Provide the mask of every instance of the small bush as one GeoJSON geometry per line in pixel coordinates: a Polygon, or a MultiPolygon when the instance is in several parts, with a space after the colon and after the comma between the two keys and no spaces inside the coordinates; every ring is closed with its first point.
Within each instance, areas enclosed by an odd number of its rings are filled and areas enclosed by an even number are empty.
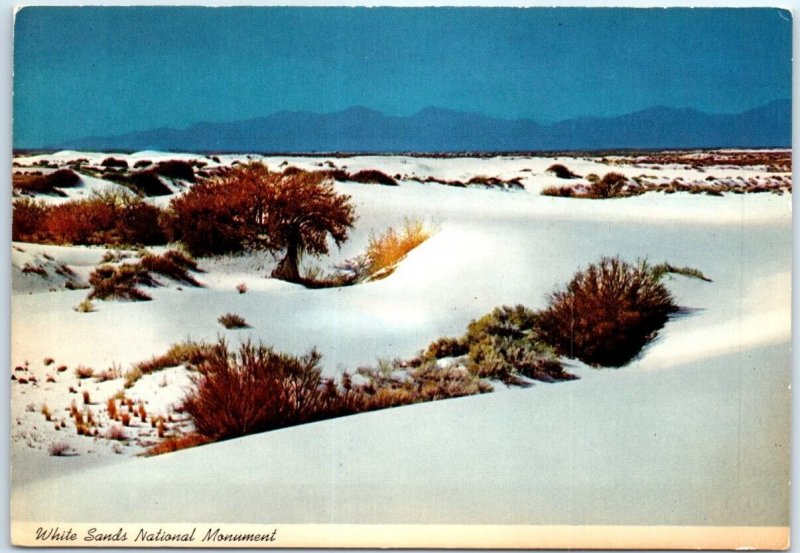
{"type": "Polygon", "coordinates": [[[237,284],[236,289],[237,290],[239,294],[243,294],[247,292],[248,289],[246,283],[242,282],[242,283],[237,284]]]}
{"type": "Polygon", "coordinates": [[[95,311],[94,303],[87,299],[81,302],[76,306],[75,306],[74,310],[83,313],[90,313],[95,311]]]}
{"type": "Polygon", "coordinates": [[[602,258],[599,262],[579,271],[565,289],[556,291],[551,295],[548,308],[537,314],[536,327],[543,340],[553,345],[560,354],[577,358],[592,365],[619,366],[626,364],[649,342],[677,308],[669,292],[659,281],[660,275],[654,273],[647,263],[643,261],[634,266],[617,258],[602,258]]]}
{"type": "MultiPolygon", "coordinates": [[[[209,357],[214,347],[211,343],[197,342],[190,340],[172,345],[165,354],[153,357],[149,360],[141,362],[135,365],[133,370],[139,373],[134,380],[138,378],[143,374],[149,374],[166,368],[184,365],[198,367],[209,357]]],[[[128,374],[125,379],[129,379],[128,374]]]]}
{"type": "Polygon", "coordinates": [[[128,182],[142,195],[151,197],[158,196],[163,196],[172,194],[172,190],[165,184],[161,180],[155,170],[150,169],[132,173],[128,178],[128,182]]]}
{"type": "Polygon", "coordinates": [[[75,375],[80,379],[87,379],[93,377],[94,371],[90,367],[86,367],[80,364],[75,370],[75,375]]]}
{"type": "Polygon", "coordinates": [[[166,239],[158,223],[162,213],[158,207],[145,203],[134,197],[116,193],[95,194],[92,198],[66,202],[58,205],[50,206],[24,199],[14,202],[12,232],[13,240],[62,244],[103,245],[137,244],[141,245],[164,244],[166,239]]]}
{"type": "Polygon", "coordinates": [[[127,169],[129,165],[126,160],[112,157],[109,157],[104,159],[100,164],[104,167],[111,167],[118,168],[127,169]]]}
{"type": "Polygon", "coordinates": [[[569,169],[565,166],[561,164],[552,164],[545,172],[553,173],[557,178],[564,179],[571,179],[580,178],[580,176],[574,173],[569,169]]]}
{"type": "Polygon", "coordinates": [[[392,186],[397,186],[398,184],[394,178],[378,170],[370,169],[359,171],[356,173],[348,175],[348,180],[359,183],[370,184],[378,184],[392,186]]]}
{"type": "Polygon", "coordinates": [[[112,397],[107,400],[106,405],[109,419],[114,420],[116,419],[118,414],[116,400],[116,399],[112,397]]]}
{"type": "Polygon", "coordinates": [[[88,299],[97,299],[106,300],[110,298],[133,301],[150,301],[150,296],[139,289],[139,285],[153,286],[154,282],[148,272],[139,264],[122,264],[118,266],[102,265],[90,273],[89,282],[92,287],[88,299]]]}
{"type": "Polygon", "coordinates": [[[324,418],[329,407],[321,387],[320,355],[314,350],[300,357],[279,353],[270,348],[246,342],[235,352],[231,352],[224,341],[219,341],[203,365],[199,374],[193,376],[194,390],[184,399],[183,408],[193,421],[196,431],[211,440],[220,440],[290,426],[324,418]]]}
{"type": "Polygon", "coordinates": [[[128,437],[123,427],[115,424],[109,427],[106,434],[106,438],[110,440],[121,441],[127,441],[128,437]]]}
{"type": "Polygon", "coordinates": [[[469,350],[468,346],[463,339],[443,337],[433,342],[428,346],[423,355],[426,359],[438,359],[450,357],[458,357],[467,354],[469,350]]]}
{"type": "Polygon", "coordinates": [[[146,160],[142,160],[136,161],[133,166],[136,169],[144,168],[149,166],[153,164],[150,160],[146,160]]]}
{"type": "Polygon", "coordinates": [[[236,314],[232,313],[228,313],[223,315],[218,318],[218,322],[227,329],[236,329],[249,328],[248,324],[244,318],[236,314]]]}
{"type": "Polygon", "coordinates": [[[366,252],[366,257],[368,261],[368,273],[373,278],[384,278],[392,273],[398,262],[402,260],[408,253],[429,238],[432,234],[421,219],[405,219],[402,227],[399,232],[390,227],[385,233],[379,236],[371,235],[369,241],[366,252]]]}
{"type": "Polygon", "coordinates": [[[142,256],[140,261],[141,267],[145,270],[165,276],[173,280],[191,285],[199,288],[200,284],[188,271],[198,271],[198,266],[194,260],[182,253],[175,250],[170,250],[159,256],[150,254],[146,254],[142,256]]]}
{"type": "Polygon", "coordinates": [[[572,187],[566,186],[548,186],[542,189],[541,194],[546,196],[563,197],[576,197],[576,192],[572,187]]]}
{"type": "Polygon", "coordinates": [[[603,178],[598,181],[591,183],[589,190],[589,194],[593,197],[598,198],[611,198],[620,195],[622,188],[629,181],[622,173],[611,172],[606,174],[603,178]]]}
{"type": "Polygon", "coordinates": [[[54,442],[49,446],[48,451],[50,456],[66,456],[70,454],[72,450],[71,446],[68,442],[62,441],[57,441],[59,442],[54,442]]]}
{"type": "Polygon", "coordinates": [[[519,375],[542,381],[569,380],[575,377],[564,371],[563,366],[557,358],[553,349],[541,339],[536,329],[537,314],[523,306],[519,305],[514,307],[503,306],[469,324],[464,340],[469,346],[469,370],[477,376],[501,380],[508,383],[517,383],[519,375]]]}
{"type": "Polygon", "coordinates": [[[154,172],[167,178],[184,180],[190,182],[195,182],[195,177],[194,170],[191,164],[187,162],[179,160],[169,160],[167,161],[159,162],[154,169],[154,172]]]}
{"type": "Polygon", "coordinates": [[[60,169],[49,174],[43,175],[39,172],[35,173],[14,173],[12,176],[12,185],[14,189],[33,194],[39,193],[48,194],[54,194],[65,195],[59,193],[57,189],[74,187],[79,185],[81,181],[79,175],[70,169],[60,169]]]}

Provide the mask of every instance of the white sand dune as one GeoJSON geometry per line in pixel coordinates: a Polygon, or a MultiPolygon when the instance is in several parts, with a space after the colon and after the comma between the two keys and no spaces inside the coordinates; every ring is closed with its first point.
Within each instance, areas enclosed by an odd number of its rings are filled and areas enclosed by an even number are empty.
{"type": "MultiPolygon", "coordinates": [[[[686,313],[674,317],[637,359],[619,370],[595,370],[574,362],[570,368],[581,380],[388,410],[286,429],[148,459],[129,457],[142,449],[128,446],[123,455],[112,455],[102,440],[85,439],[79,457],[48,457],[47,444],[67,433],[43,428],[41,414],[26,412],[26,405],[60,401],[68,380],[39,388],[12,386],[12,431],[41,437],[32,447],[24,438],[13,441],[13,520],[55,521],[361,523],[647,524],[782,526],[788,524],[791,252],[791,197],[762,194],[714,196],[646,194],[635,198],[601,201],[543,197],[537,191],[559,180],[543,171],[558,160],[580,173],[616,171],[692,177],[691,169],[610,167],[591,159],[545,158],[427,159],[395,156],[329,159],[349,171],[376,167],[388,173],[461,180],[477,175],[524,178],[525,191],[466,189],[404,181],[397,187],[340,183],[336,188],[352,196],[359,219],[344,248],[315,263],[327,267],[363,251],[371,231],[379,232],[409,216],[423,218],[439,230],[384,280],[341,289],[311,290],[266,278],[276,261],[268,255],[200,259],[202,288],[170,285],[151,290],[151,303],[97,302],[94,314],[73,311],[87,291],[67,291],[56,277],[21,273],[25,263],[41,262],[44,254],[86,276],[105,249],[15,244],[12,305],[12,366],[29,362],[31,372],[46,375],[41,359],[52,356],[56,364],[127,367],[187,338],[213,340],[222,335],[234,344],[248,337],[296,354],[317,346],[328,375],[386,358],[409,357],[440,336],[462,334],[469,321],[504,303],[543,308],[549,293],[582,267],[604,255],[697,267],[714,280],[710,283],[673,275],[666,283],[686,313]],[[216,318],[227,311],[241,314],[253,328],[235,331],[223,330],[216,318]],[[240,295],[235,287],[243,281],[249,292],[240,295]]],[[[167,373],[175,385],[146,380],[136,392],[157,410],[180,398],[181,376],[167,373]]],[[[317,168],[326,158],[269,158],[268,164],[317,168]]],[[[110,394],[122,380],[86,385],[95,394],[110,394]]],[[[47,159],[103,158],[109,155],[63,152],[47,159]]],[[[129,159],[192,159],[147,151],[129,159]]],[[[751,170],[728,168],[714,173],[737,175],[751,170]]],[[[247,156],[220,156],[223,164],[247,156]]]]}

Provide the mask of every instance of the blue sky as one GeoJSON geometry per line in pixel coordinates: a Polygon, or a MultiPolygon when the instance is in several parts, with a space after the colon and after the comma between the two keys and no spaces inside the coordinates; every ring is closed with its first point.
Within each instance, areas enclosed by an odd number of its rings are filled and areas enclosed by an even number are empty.
{"type": "Polygon", "coordinates": [[[579,116],[614,116],[656,105],[694,108],[711,112],[739,112],[791,95],[791,24],[789,12],[771,9],[584,9],[346,8],[30,7],[17,12],[14,41],[14,147],[39,147],[65,139],[96,135],[111,135],[158,127],[185,127],[197,121],[228,121],[266,115],[280,110],[330,112],[360,104],[389,114],[408,115],[430,105],[506,118],[528,117],[545,123],[579,116]]]}

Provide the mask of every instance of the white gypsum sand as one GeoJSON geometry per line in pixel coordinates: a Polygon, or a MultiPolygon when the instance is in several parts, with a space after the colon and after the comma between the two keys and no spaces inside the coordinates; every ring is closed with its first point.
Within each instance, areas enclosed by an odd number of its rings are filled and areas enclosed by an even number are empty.
{"type": "MultiPolygon", "coordinates": [[[[606,165],[598,159],[504,157],[463,159],[365,156],[348,158],[265,158],[271,168],[286,164],[313,170],[326,161],[346,170],[379,169],[388,174],[465,181],[475,176],[520,177],[524,190],[467,189],[403,179],[397,187],[337,182],[337,190],[352,196],[358,219],[347,243],[325,259],[305,261],[327,268],[364,250],[370,234],[400,224],[405,216],[423,218],[438,231],[408,256],[388,279],[344,288],[313,290],[267,278],[276,261],[267,253],[199,260],[201,289],[164,280],[164,287],[147,289],[151,302],[95,301],[92,313],[74,311],[88,291],[64,289],[65,278],[53,269],[66,264],[82,282],[108,249],[15,243],[12,252],[12,372],[35,375],[37,385],[12,382],[12,516],[14,520],[283,522],[601,524],[788,525],[791,238],[791,195],[755,194],[714,196],[652,193],[625,199],[593,200],[541,196],[544,186],[569,184],[544,171],[557,162],[578,173],[653,175],[662,180],[702,181],[709,174],[731,179],[771,178],[764,168],[641,167],[606,165]],[[147,459],[134,456],[157,439],[152,425],[137,420],[125,430],[138,438],[124,443],[100,437],[77,436],[68,416],[70,403],[90,391],[93,415],[102,421],[106,400],[124,387],[121,377],[103,382],[75,377],[76,366],[125,370],[187,338],[212,341],[223,335],[234,346],[247,337],[299,355],[317,346],[327,375],[373,363],[379,358],[410,357],[438,337],[462,335],[469,321],[503,304],[544,308],[548,293],[590,262],[611,255],[699,268],[713,283],[671,275],[664,281],[686,312],[674,317],[637,359],[619,370],[597,370],[569,360],[567,369],[581,380],[387,410],[295,427],[147,459]],[[216,319],[226,312],[241,315],[252,328],[226,331],[216,319]],[[66,441],[73,456],[50,457],[48,449],[56,441],[66,441]],[[70,425],[57,431],[41,412],[44,405],[70,425]],[[23,271],[24,265],[44,267],[46,275],[23,271]]],[[[144,377],[124,393],[153,414],[168,415],[188,386],[185,369],[173,368],[144,377]]],[[[65,152],[15,160],[22,165],[84,157],[96,164],[109,155],[129,160],[204,159],[200,156],[145,152],[131,155],[65,152]]],[[[249,157],[220,155],[222,165],[249,157]]],[[[85,176],[84,187],[103,188],[93,179],[85,176]]],[[[151,200],[165,206],[170,197],[151,200]]]]}

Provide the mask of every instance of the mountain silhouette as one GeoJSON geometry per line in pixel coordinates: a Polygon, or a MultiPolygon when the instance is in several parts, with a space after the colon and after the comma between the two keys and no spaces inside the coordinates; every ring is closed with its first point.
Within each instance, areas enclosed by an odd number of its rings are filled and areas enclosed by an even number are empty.
{"type": "Polygon", "coordinates": [[[410,116],[392,116],[360,106],[329,114],[282,111],[268,116],[224,123],[200,122],[183,129],[162,128],[106,137],[89,137],[66,141],[52,146],[61,149],[120,151],[153,150],[199,152],[258,152],[262,153],[317,152],[420,152],[502,152],[527,151],[695,148],[754,148],[791,146],[791,100],[776,100],[766,105],[737,114],[710,114],[687,108],[680,109],[657,106],[621,116],[604,118],[585,117],[545,125],[526,119],[503,119],[429,106],[410,116]]]}

